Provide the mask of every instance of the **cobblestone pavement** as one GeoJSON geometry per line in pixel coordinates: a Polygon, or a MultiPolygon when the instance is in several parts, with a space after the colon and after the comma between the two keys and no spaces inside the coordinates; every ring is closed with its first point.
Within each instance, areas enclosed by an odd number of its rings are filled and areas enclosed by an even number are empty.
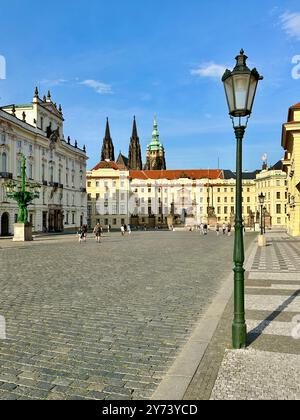
{"type": "MultiPolygon", "coordinates": [[[[211,395],[211,399],[239,399],[246,400],[258,399],[265,400],[269,399],[300,400],[300,246],[300,242],[290,239],[286,236],[280,237],[268,234],[268,246],[262,250],[257,250],[246,283],[246,315],[248,327],[248,338],[249,346],[247,350],[237,351],[227,350],[211,395]]],[[[222,322],[226,322],[226,317],[222,322]]]]}
{"type": "Polygon", "coordinates": [[[224,277],[228,276],[232,266],[232,238],[217,237],[212,233],[205,238],[193,233],[151,232],[145,233],[135,233],[130,237],[123,238],[118,234],[107,236],[99,246],[92,239],[80,246],[75,237],[38,238],[36,242],[25,244],[14,244],[10,241],[0,241],[1,273],[0,316],[5,317],[7,340],[0,339],[0,399],[133,399],[150,398],[152,394],[190,335],[197,322],[217,293],[224,277]]]}

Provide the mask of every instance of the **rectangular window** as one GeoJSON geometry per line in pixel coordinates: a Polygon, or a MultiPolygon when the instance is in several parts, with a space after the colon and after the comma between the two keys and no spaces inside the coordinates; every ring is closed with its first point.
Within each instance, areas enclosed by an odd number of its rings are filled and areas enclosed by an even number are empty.
{"type": "Polygon", "coordinates": [[[279,192],[277,192],[277,199],[280,200],[281,198],[281,193],[279,192]]]}
{"type": "Polygon", "coordinates": [[[75,222],[75,213],[72,213],[72,223],[74,226],[75,222]]]}
{"type": "Polygon", "coordinates": [[[116,225],[117,223],[117,219],[113,219],[113,225],[116,225]]]}
{"type": "Polygon", "coordinates": [[[22,164],[20,160],[18,160],[17,163],[17,176],[19,176],[20,178],[22,169],[21,166],[22,164]]]}
{"type": "Polygon", "coordinates": [[[277,214],[281,214],[281,204],[277,204],[276,207],[276,212],[277,214]]]}

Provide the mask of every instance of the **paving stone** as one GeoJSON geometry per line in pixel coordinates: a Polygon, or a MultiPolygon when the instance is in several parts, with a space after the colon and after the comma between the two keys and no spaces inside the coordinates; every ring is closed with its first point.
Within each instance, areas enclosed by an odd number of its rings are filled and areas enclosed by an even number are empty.
{"type": "MultiPolygon", "coordinates": [[[[185,344],[196,324],[216,295],[224,278],[231,272],[233,238],[217,238],[214,232],[205,238],[196,233],[182,232],[140,232],[124,239],[115,233],[104,240],[100,250],[92,240],[82,247],[70,237],[62,236],[54,240],[43,240],[18,246],[4,241],[0,256],[0,262],[6,266],[0,273],[1,294],[0,299],[1,315],[5,316],[7,323],[7,341],[0,341],[0,382],[19,384],[15,391],[20,398],[37,399],[67,398],[74,397],[89,398],[88,392],[100,396],[133,399],[132,393],[149,398],[185,344]],[[218,264],[215,263],[216,248],[218,252],[218,264]],[[88,261],[83,270],[81,261],[88,261]],[[130,382],[129,390],[124,386],[130,382]]],[[[254,235],[246,236],[246,242],[252,241],[254,235]]]]}

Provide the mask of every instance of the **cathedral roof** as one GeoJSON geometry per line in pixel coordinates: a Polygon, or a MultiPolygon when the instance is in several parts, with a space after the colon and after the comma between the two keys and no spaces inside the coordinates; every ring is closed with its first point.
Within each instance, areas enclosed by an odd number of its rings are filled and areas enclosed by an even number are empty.
{"type": "Polygon", "coordinates": [[[224,175],[222,170],[160,170],[157,171],[153,170],[138,171],[131,170],[129,173],[131,178],[134,179],[146,180],[148,179],[157,180],[161,179],[174,180],[184,178],[193,180],[202,179],[224,179],[224,175]]]}

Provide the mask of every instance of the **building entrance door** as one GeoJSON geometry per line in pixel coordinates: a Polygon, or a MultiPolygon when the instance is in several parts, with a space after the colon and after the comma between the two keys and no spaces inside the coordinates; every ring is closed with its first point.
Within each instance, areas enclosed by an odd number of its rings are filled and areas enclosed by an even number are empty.
{"type": "Polygon", "coordinates": [[[53,207],[49,207],[48,226],[48,231],[51,232],[62,232],[63,230],[63,226],[64,216],[63,212],[61,208],[57,206],[53,207]]]}
{"type": "Polygon", "coordinates": [[[8,236],[9,234],[9,215],[8,213],[4,213],[1,218],[1,236],[8,236]]]}
{"type": "Polygon", "coordinates": [[[47,232],[47,218],[48,214],[47,212],[43,212],[43,232],[47,232]]]}

